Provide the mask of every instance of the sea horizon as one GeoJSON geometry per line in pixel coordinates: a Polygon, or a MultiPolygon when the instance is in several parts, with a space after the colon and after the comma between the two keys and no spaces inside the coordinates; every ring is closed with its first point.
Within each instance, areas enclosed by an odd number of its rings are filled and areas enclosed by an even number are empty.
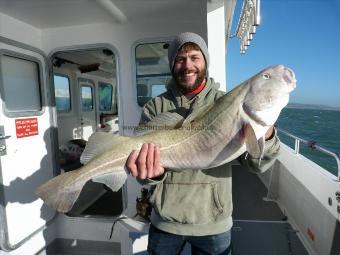
{"type": "Polygon", "coordinates": [[[291,103],[287,103],[289,104],[284,108],[304,109],[322,110],[329,110],[336,111],[340,111],[340,107],[324,105],[316,104],[308,104],[292,102],[291,103]]]}

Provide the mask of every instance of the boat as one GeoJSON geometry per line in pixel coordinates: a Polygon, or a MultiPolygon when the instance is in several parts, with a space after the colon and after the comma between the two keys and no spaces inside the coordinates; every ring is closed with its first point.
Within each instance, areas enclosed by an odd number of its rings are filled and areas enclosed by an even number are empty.
{"type": "MultiPolygon", "coordinates": [[[[129,136],[133,135],[133,129],[138,123],[143,105],[154,96],[164,91],[171,75],[167,63],[167,47],[172,38],[180,32],[191,31],[199,34],[207,40],[211,60],[209,74],[221,84],[221,89],[227,91],[226,69],[229,41],[236,35],[240,40],[240,53],[247,54],[253,39],[257,37],[256,30],[260,24],[260,0],[243,0],[241,12],[237,12],[235,6],[242,0],[69,0],[65,1],[37,0],[0,0],[0,213],[0,255],[29,254],[146,254],[149,223],[142,217],[137,215],[136,202],[141,196],[142,187],[131,175],[120,191],[113,192],[101,184],[92,182],[87,184],[71,211],[65,214],[59,213],[48,207],[35,194],[36,187],[64,171],[70,171],[80,166],[79,157],[89,136],[96,131],[129,136]],[[233,21],[239,24],[236,32],[231,30],[233,21]]],[[[280,129],[279,134],[290,137],[294,142],[294,149],[282,142],[279,156],[272,168],[263,174],[257,175],[250,173],[237,164],[233,168],[234,224],[232,230],[233,239],[232,244],[233,254],[332,255],[340,254],[340,165],[339,154],[280,129]],[[301,154],[299,150],[301,143],[330,155],[336,159],[338,174],[333,174],[301,154]]],[[[188,244],[182,254],[186,254],[191,250],[188,244]]]]}

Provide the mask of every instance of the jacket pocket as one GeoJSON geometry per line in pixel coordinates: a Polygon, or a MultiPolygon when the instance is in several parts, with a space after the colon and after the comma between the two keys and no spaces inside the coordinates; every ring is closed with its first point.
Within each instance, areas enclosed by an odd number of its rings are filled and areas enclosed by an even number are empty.
{"type": "Polygon", "coordinates": [[[186,224],[204,224],[215,221],[218,216],[223,213],[223,209],[221,205],[217,191],[217,183],[160,183],[156,188],[150,200],[153,205],[155,210],[164,220],[186,224]]]}

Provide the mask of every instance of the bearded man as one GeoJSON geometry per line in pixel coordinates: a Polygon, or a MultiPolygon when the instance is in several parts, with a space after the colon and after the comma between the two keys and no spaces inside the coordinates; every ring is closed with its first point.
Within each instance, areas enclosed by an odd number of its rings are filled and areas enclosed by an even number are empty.
{"type": "MultiPolygon", "coordinates": [[[[192,254],[230,254],[232,218],[232,204],[231,163],[206,170],[167,171],[160,164],[160,149],[152,144],[144,144],[139,152],[132,151],[127,161],[126,166],[129,171],[142,182],[154,186],[150,201],[153,206],[149,233],[148,250],[149,254],[158,254],[169,255],[179,254],[187,241],[191,244],[192,254]]],[[[185,118],[195,119],[206,107],[212,104],[226,92],[218,91],[219,85],[213,79],[208,76],[209,54],[205,41],[197,34],[187,32],[178,35],[170,44],[168,51],[169,66],[173,77],[166,92],[154,98],[144,106],[140,123],[146,123],[159,114],[165,112],[173,112],[181,115],[185,118]]],[[[250,156],[241,156],[240,161],[254,172],[262,172],[266,170],[272,165],[279,150],[279,141],[273,126],[266,134],[265,150],[261,164],[258,168],[258,159],[254,159],[250,156]]]]}

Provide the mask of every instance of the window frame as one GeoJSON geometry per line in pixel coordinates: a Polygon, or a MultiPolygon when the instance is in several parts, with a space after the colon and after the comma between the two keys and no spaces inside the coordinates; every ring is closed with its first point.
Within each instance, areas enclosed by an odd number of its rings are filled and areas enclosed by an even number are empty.
{"type": "Polygon", "coordinates": [[[111,83],[103,81],[98,81],[98,86],[97,90],[98,96],[98,110],[99,112],[108,113],[112,113],[113,111],[113,101],[114,103],[113,97],[116,97],[116,92],[115,94],[116,89],[114,89],[114,87],[111,83]],[[107,85],[111,86],[111,93],[112,91],[111,96],[111,109],[109,110],[104,110],[100,109],[100,87],[103,85],[107,85]]]}
{"type": "MultiPolygon", "coordinates": [[[[40,104],[41,108],[38,110],[16,111],[16,112],[8,110],[5,103],[5,101],[2,97],[2,106],[3,112],[6,117],[14,118],[19,117],[36,116],[40,116],[44,114],[47,104],[48,100],[46,99],[45,90],[45,86],[46,84],[44,79],[44,75],[45,69],[42,67],[44,66],[41,60],[36,57],[29,55],[9,50],[1,49],[0,52],[0,61],[3,56],[11,57],[22,60],[34,62],[37,66],[39,86],[40,104]]],[[[0,90],[1,96],[5,96],[4,90],[4,86],[2,76],[2,68],[0,63],[0,90]]],[[[47,65],[44,67],[47,68],[47,65]]]]}
{"type": "Polygon", "coordinates": [[[65,114],[69,113],[73,111],[72,94],[71,84],[71,80],[69,76],[65,74],[59,73],[53,73],[53,77],[54,93],[54,99],[56,110],[58,114],[65,114]],[[70,108],[68,111],[60,111],[57,109],[56,96],[55,91],[55,87],[54,76],[58,76],[67,78],[68,79],[69,89],[70,108]]]}
{"type": "MultiPolygon", "coordinates": [[[[149,44],[158,44],[156,43],[169,44],[173,39],[173,37],[166,37],[162,38],[150,39],[144,40],[140,40],[134,43],[133,46],[133,66],[134,64],[133,73],[133,80],[135,81],[136,97],[136,104],[141,108],[146,104],[144,103],[139,102],[138,85],[138,78],[149,77],[153,76],[156,77],[162,77],[169,76],[170,80],[172,76],[171,73],[170,69],[168,73],[164,73],[145,75],[141,75],[141,77],[138,77],[137,66],[137,47],[142,45],[149,44]]],[[[152,98],[151,96],[150,99],[152,98]]]]}
{"type": "Polygon", "coordinates": [[[79,102],[79,111],[88,113],[94,111],[96,112],[97,111],[96,106],[96,94],[95,89],[96,91],[96,85],[94,81],[93,80],[81,77],[80,77],[76,80],[78,80],[78,88],[79,94],[78,98],[79,102]],[[91,88],[92,102],[92,109],[90,110],[83,110],[83,104],[82,99],[83,101],[82,92],[82,87],[89,87],[91,88]]]}

